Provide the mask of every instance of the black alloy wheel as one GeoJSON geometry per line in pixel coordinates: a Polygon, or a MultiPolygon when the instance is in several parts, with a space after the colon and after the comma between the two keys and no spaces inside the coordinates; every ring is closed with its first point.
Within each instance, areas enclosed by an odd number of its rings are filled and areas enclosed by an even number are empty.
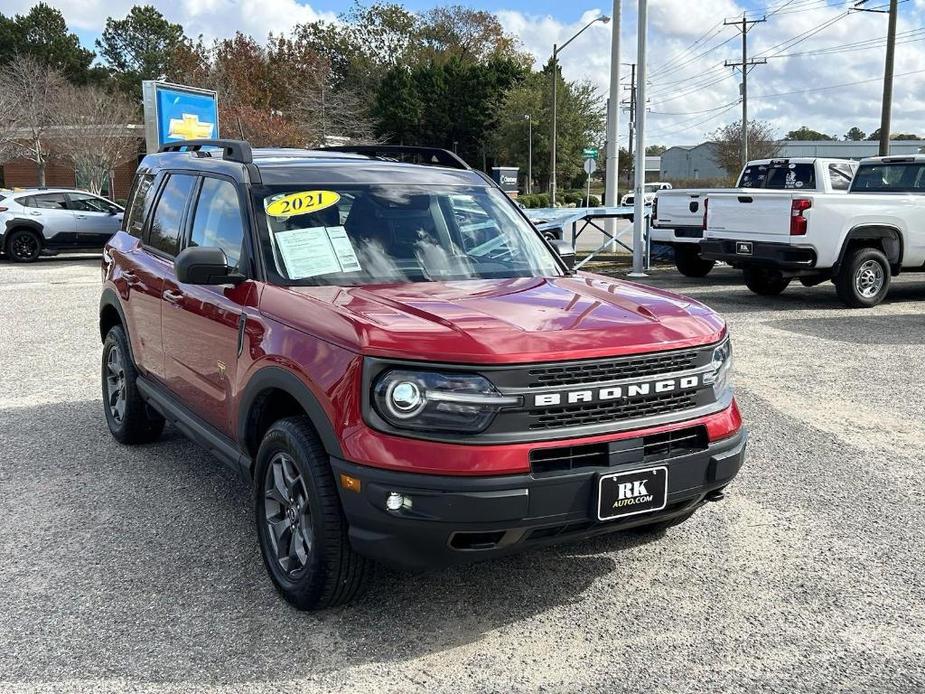
{"type": "Polygon", "coordinates": [[[287,574],[294,575],[303,570],[310,561],[313,550],[314,536],[307,489],[301,473],[292,459],[283,453],[278,453],[270,460],[264,480],[264,513],[267,532],[273,551],[281,569],[287,574]]]}

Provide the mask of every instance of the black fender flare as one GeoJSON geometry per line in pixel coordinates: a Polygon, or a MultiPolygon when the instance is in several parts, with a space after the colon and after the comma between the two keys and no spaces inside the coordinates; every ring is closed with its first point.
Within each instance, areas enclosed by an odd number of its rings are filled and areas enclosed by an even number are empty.
{"type": "Polygon", "coordinates": [[[857,225],[850,230],[843,241],[835,267],[837,271],[841,267],[848,249],[853,240],[884,240],[884,247],[888,260],[896,273],[901,266],[904,249],[904,240],[901,230],[893,224],[867,224],[857,225]]]}
{"type": "Polygon", "coordinates": [[[105,341],[106,336],[103,332],[102,321],[103,312],[108,308],[114,309],[117,313],[123,328],[125,331],[131,358],[133,364],[137,364],[134,359],[132,344],[128,331],[128,325],[121,302],[116,292],[110,287],[105,287],[102,292],[99,305],[100,331],[101,341],[105,341]]]}
{"type": "Polygon", "coordinates": [[[239,399],[237,430],[239,445],[246,451],[249,434],[249,427],[253,406],[260,394],[269,389],[277,389],[285,392],[300,404],[314,426],[328,455],[342,457],[340,441],[328,416],[315,395],[298,377],[288,370],[275,366],[267,366],[259,369],[251,376],[239,399]]]}
{"type": "Polygon", "coordinates": [[[35,232],[39,238],[42,247],[46,246],[46,240],[44,236],[42,224],[33,220],[18,218],[7,220],[4,232],[4,239],[11,232],[17,229],[22,228],[28,229],[35,232]]]}

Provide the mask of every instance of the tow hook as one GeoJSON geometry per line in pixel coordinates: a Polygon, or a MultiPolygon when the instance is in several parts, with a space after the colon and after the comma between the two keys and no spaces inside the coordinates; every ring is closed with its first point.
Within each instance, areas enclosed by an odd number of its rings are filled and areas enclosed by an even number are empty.
{"type": "Polygon", "coordinates": [[[705,501],[710,502],[717,502],[723,500],[725,497],[725,493],[723,489],[719,489],[709,492],[705,497],[705,501]]]}

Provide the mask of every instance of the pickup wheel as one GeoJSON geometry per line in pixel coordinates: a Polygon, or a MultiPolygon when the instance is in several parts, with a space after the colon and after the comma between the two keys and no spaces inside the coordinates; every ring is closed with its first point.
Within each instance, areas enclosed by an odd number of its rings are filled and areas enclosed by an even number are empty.
{"type": "Polygon", "coordinates": [[[749,289],[756,294],[764,296],[775,296],[780,294],[786,289],[792,279],[784,276],[779,271],[762,268],[747,268],[743,269],[744,282],[749,289]]]}
{"type": "Polygon", "coordinates": [[[847,306],[855,308],[869,308],[877,305],[886,297],[891,281],[891,269],[885,254],[877,248],[861,247],[849,251],[834,280],[838,296],[847,306]]]}
{"type": "Polygon", "coordinates": [[[674,246],[675,260],[676,267],[681,274],[688,277],[697,278],[705,277],[714,267],[716,261],[704,259],[700,256],[699,250],[699,246],[693,246],[689,244],[674,246]]]}
{"type": "Polygon", "coordinates": [[[121,443],[129,445],[148,443],[157,439],[163,431],[165,420],[149,408],[141,397],[136,384],[137,372],[131,358],[126,334],[119,324],[109,330],[104,344],[102,358],[102,392],[104,412],[112,436],[121,443]]]}
{"type": "Polygon", "coordinates": [[[322,609],[349,602],[363,588],[371,568],[370,562],[353,551],[347,534],[348,526],[341,505],[328,457],[307,417],[299,416],[280,420],[272,425],[261,442],[255,468],[255,516],[263,560],[275,585],[286,600],[302,610],[322,609]]]}
{"type": "Polygon", "coordinates": [[[5,246],[5,251],[8,258],[13,261],[22,263],[33,262],[38,259],[42,248],[42,242],[38,234],[34,231],[30,229],[19,228],[13,230],[8,233],[5,246]]]}

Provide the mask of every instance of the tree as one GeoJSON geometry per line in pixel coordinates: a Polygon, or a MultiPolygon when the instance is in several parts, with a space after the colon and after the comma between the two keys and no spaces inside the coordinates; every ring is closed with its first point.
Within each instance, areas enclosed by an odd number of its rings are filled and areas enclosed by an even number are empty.
{"type": "Polygon", "coordinates": [[[107,18],[104,30],[96,43],[101,56],[109,66],[118,85],[125,93],[141,98],[141,80],[163,79],[168,74],[171,56],[175,53],[177,46],[186,41],[181,24],[170,23],[155,7],[148,5],[134,5],[123,20],[107,18]]]}
{"type": "MultiPolygon", "coordinates": [[[[731,176],[736,176],[742,168],[742,128],[741,121],[736,121],[714,131],[710,137],[715,146],[713,160],[731,176]]],[[[771,125],[766,122],[753,120],[748,123],[748,144],[750,160],[772,158],[780,152],[781,144],[776,139],[771,125]]]]}
{"type": "Polygon", "coordinates": [[[845,141],[860,141],[866,139],[866,133],[858,128],[857,126],[853,126],[844,136],[845,141]]]}
{"type": "Polygon", "coordinates": [[[646,146],[646,156],[659,156],[665,152],[668,148],[663,145],[654,144],[646,146]]]}
{"type": "Polygon", "coordinates": [[[799,140],[803,141],[814,140],[832,141],[837,139],[833,137],[821,132],[813,130],[804,125],[798,129],[789,131],[785,137],[788,140],[799,140]]]}
{"type": "Polygon", "coordinates": [[[31,57],[41,64],[61,73],[69,80],[80,83],[88,81],[94,73],[90,66],[95,56],[93,52],[83,48],[76,34],[69,31],[62,12],[41,2],[32,7],[26,15],[18,15],[9,19],[0,15],[0,64],[7,64],[15,57],[21,55],[31,57]]]}
{"type": "Polygon", "coordinates": [[[419,130],[424,107],[410,70],[404,66],[396,66],[385,75],[379,87],[372,113],[377,123],[376,127],[379,134],[402,144],[413,142],[419,130]]]}
{"type": "Polygon", "coordinates": [[[67,156],[73,161],[80,180],[84,181],[91,192],[100,194],[116,166],[125,162],[138,153],[138,133],[127,126],[136,124],[140,119],[136,102],[121,93],[112,93],[98,86],[65,86],[58,100],[58,125],[51,136],[56,153],[67,156]]]}
{"type": "Polygon", "coordinates": [[[36,163],[38,186],[46,186],[46,167],[51,153],[50,132],[60,120],[60,95],[67,81],[60,72],[29,57],[22,56],[13,59],[6,67],[0,89],[5,93],[0,102],[5,101],[9,107],[0,114],[0,148],[6,151],[8,156],[21,157],[36,163]]]}
{"type": "MultiPolygon", "coordinates": [[[[907,133],[891,133],[890,140],[916,140],[921,139],[918,135],[907,133]]],[[[881,129],[878,128],[865,138],[869,141],[879,141],[881,129]]]]}
{"type": "Polygon", "coordinates": [[[453,59],[483,63],[498,59],[515,61],[527,68],[532,62],[532,57],[521,51],[520,44],[516,37],[505,32],[496,15],[491,12],[472,9],[461,5],[437,6],[426,12],[420,20],[421,25],[418,34],[421,45],[418,49],[424,60],[445,61],[453,59]]]}

